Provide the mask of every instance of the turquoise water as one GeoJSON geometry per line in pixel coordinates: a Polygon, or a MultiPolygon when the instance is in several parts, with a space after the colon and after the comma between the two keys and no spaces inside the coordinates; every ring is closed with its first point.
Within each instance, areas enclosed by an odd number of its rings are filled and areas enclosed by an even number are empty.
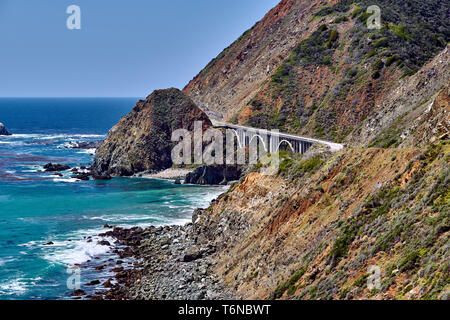
{"type": "MultiPolygon", "coordinates": [[[[206,187],[186,185],[174,185],[172,181],[132,178],[115,178],[109,181],[95,181],[81,182],[71,178],[70,172],[65,172],[62,178],[41,171],[44,164],[50,162],[66,164],[73,166],[90,166],[94,150],[81,150],[65,148],[69,143],[102,139],[109,128],[131,109],[137,99],[0,99],[0,119],[14,135],[9,137],[0,137],[0,299],[67,299],[73,290],[67,288],[68,267],[100,258],[106,260],[111,253],[110,247],[97,244],[100,238],[95,236],[105,231],[104,224],[124,226],[142,226],[184,223],[190,220],[193,209],[207,206],[211,200],[224,191],[223,187],[206,187]],[[102,114],[102,119],[95,118],[102,114]]],[[[87,272],[81,273],[81,282],[85,283],[100,276],[87,272]]]]}

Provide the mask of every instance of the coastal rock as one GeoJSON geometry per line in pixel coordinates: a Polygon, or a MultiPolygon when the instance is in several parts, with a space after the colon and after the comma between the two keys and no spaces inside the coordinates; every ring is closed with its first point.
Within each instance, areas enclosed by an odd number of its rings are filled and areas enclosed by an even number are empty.
{"type": "Polygon", "coordinates": [[[6,128],[3,123],[0,122],[0,135],[11,135],[6,128]]]}
{"type": "Polygon", "coordinates": [[[95,176],[104,176],[105,174],[121,176],[130,176],[142,172],[151,172],[163,170],[172,167],[171,152],[176,143],[171,141],[171,133],[178,129],[193,130],[195,121],[202,121],[204,131],[212,124],[205,113],[193,103],[191,99],[175,88],[164,90],[156,90],[144,100],[140,100],[133,109],[131,113],[122,118],[118,124],[111,129],[102,145],[97,150],[93,166],[95,176]]]}
{"type": "Polygon", "coordinates": [[[85,173],[81,173],[73,176],[71,177],[73,178],[84,181],[88,181],[90,180],[89,175],[90,174],[85,173]]]}
{"type": "Polygon", "coordinates": [[[86,286],[92,286],[100,284],[100,281],[98,280],[94,280],[88,283],[86,283],[86,286]]]}
{"type": "Polygon", "coordinates": [[[225,185],[231,181],[239,180],[244,170],[239,166],[219,165],[215,165],[213,166],[203,166],[186,175],[185,183],[189,184],[210,185],[225,185]]]}
{"type": "Polygon", "coordinates": [[[74,291],[74,293],[73,291],[71,295],[74,297],[78,297],[85,296],[86,294],[83,290],[79,289],[77,290],[74,291]]]}

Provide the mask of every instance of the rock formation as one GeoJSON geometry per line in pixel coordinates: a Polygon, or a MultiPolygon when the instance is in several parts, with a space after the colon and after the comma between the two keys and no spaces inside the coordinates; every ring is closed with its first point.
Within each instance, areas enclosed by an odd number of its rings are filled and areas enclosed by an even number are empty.
{"type": "Polygon", "coordinates": [[[196,106],[191,99],[175,88],[164,90],[156,90],[144,100],[139,101],[133,109],[131,113],[123,117],[118,124],[111,129],[102,145],[97,150],[93,166],[95,174],[99,176],[107,174],[119,176],[130,176],[141,172],[163,170],[172,167],[171,151],[175,144],[171,140],[171,135],[174,130],[181,129],[193,130],[195,121],[202,121],[204,130],[212,125],[207,115],[196,106]]]}
{"type": "Polygon", "coordinates": [[[212,185],[225,185],[229,182],[239,180],[242,174],[243,169],[238,166],[217,165],[213,166],[203,166],[186,175],[185,183],[189,184],[212,185]]]}
{"type": "Polygon", "coordinates": [[[0,122],[0,135],[11,135],[11,133],[9,133],[3,123],[0,122]]]}

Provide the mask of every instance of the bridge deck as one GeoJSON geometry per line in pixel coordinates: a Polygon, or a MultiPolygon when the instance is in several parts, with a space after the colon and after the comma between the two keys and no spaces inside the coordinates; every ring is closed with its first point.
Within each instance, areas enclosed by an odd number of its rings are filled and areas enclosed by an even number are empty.
{"type": "MultiPolygon", "coordinates": [[[[281,138],[296,140],[303,142],[315,143],[325,145],[329,147],[331,151],[335,152],[340,150],[344,148],[344,145],[336,143],[323,140],[316,139],[305,137],[289,134],[279,132],[281,133],[276,134],[281,138]]],[[[238,125],[221,122],[215,120],[211,120],[214,127],[231,128],[231,129],[242,130],[251,132],[264,134],[268,136],[275,134],[268,130],[249,127],[238,125]]]]}

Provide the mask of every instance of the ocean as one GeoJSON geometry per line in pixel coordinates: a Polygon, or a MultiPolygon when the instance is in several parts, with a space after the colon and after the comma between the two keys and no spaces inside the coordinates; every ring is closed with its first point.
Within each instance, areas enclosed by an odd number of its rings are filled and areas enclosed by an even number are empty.
{"type": "MultiPolygon", "coordinates": [[[[175,185],[172,181],[136,178],[114,178],[108,181],[78,181],[72,178],[70,172],[66,172],[60,177],[43,171],[43,165],[50,162],[68,165],[72,167],[91,166],[95,150],[86,150],[66,148],[73,143],[94,141],[103,139],[110,128],[124,115],[131,111],[138,98],[59,99],[1,98],[0,103],[0,120],[13,135],[0,137],[0,299],[70,299],[73,289],[68,284],[71,268],[94,261],[108,261],[112,255],[110,245],[100,245],[98,234],[106,231],[105,224],[125,227],[176,224],[182,224],[190,221],[192,212],[195,208],[208,206],[211,200],[224,191],[224,187],[184,185],[175,185]]],[[[83,269],[80,275],[81,289],[89,291],[85,284],[95,279],[107,279],[111,274],[105,271],[101,274],[93,270],[83,269]]]]}

